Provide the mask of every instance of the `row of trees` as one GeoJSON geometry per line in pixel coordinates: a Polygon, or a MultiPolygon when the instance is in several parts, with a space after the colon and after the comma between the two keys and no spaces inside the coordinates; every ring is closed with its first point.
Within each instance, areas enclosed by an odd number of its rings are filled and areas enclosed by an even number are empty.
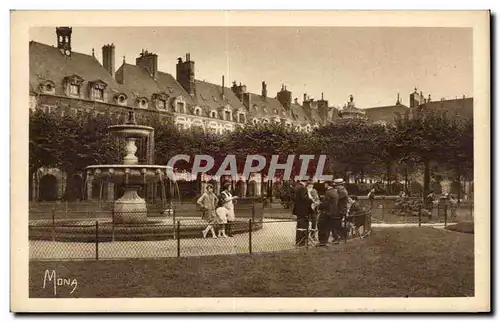
{"type": "MultiPolygon", "coordinates": [[[[320,127],[309,133],[299,132],[279,124],[266,124],[250,125],[222,135],[206,133],[199,129],[180,130],[170,121],[165,122],[153,117],[140,119],[139,124],[147,124],[155,128],[155,164],[166,164],[171,157],[178,154],[194,155],[199,154],[211,155],[215,160],[215,166],[209,173],[214,175],[228,153],[236,155],[238,170],[242,173],[247,155],[255,154],[265,156],[267,164],[263,172],[267,172],[272,155],[280,155],[279,163],[284,163],[289,154],[297,156],[292,175],[299,174],[301,164],[298,155],[314,155],[315,159],[309,164],[308,175],[314,175],[320,154],[328,156],[324,173],[346,178],[354,177],[356,181],[363,182],[368,178],[389,182],[403,179],[408,184],[413,176],[423,173],[425,192],[430,190],[431,175],[451,177],[459,182],[465,178],[472,180],[473,164],[473,121],[456,119],[434,111],[426,113],[417,118],[399,118],[392,127],[359,121],[336,123],[320,127]]],[[[76,116],[67,114],[51,113],[35,110],[30,115],[30,172],[42,167],[58,167],[69,173],[80,171],[86,166],[93,164],[119,163],[123,153],[116,139],[106,132],[107,126],[120,122],[106,117],[82,113],[76,116]]],[[[193,165],[189,163],[178,162],[176,166],[189,170],[193,165]]]]}

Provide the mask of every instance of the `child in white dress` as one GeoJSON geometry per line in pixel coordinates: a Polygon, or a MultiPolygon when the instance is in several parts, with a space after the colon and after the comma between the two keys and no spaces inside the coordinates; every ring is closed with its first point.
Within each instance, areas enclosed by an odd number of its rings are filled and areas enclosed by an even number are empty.
{"type": "Polygon", "coordinates": [[[225,231],[227,223],[227,219],[228,211],[229,211],[225,206],[221,206],[216,209],[216,213],[218,218],[218,222],[221,226],[220,230],[219,231],[219,237],[223,237],[225,238],[229,237],[227,236],[225,231]]]}

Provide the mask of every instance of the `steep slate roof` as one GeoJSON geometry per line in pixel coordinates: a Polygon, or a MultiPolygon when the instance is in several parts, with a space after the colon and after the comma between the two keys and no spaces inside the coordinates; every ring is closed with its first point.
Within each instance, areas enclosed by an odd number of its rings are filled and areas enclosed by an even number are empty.
{"type": "MultiPolygon", "coordinates": [[[[133,107],[135,98],[145,97],[151,100],[153,94],[163,92],[172,98],[182,95],[190,108],[196,105],[202,108],[202,116],[209,117],[212,110],[219,110],[229,104],[235,111],[242,109],[248,111],[247,121],[251,121],[251,117],[266,117],[271,120],[277,116],[281,119],[287,119],[302,125],[321,120],[317,111],[313,109],[309,118],[302,105],[291,103],[291,111],[287,111],[276,98],[268,97],[264,99],[261,95],[250,93],[250,106],[248,110],[229,87],[224,87],[225,100],[222,99],[222,86],[202,81],[196,79],[196,92],[194,96],[189,95],[185,89],[180,85],[172,75],[158,71],[155,80],[150,76],[146,69],[140,66],[124,63],[117,71],[114,79],[94,56],[76,52],[72,52],[70,57],[63,55],[56,47],[32,41],[29,44],[30,56],[30,91],[38,91],[41,83],[49,80],[55,83],[55,94],[65,96],[65,90],[62,83],[64,78],[76,74],[84,79],[84,89],[89,81],[101,80],[107,84],[106,91],[110,100],[116,93],[125,93],[129,99],[128,105],[133,107]]],[[[235,112],[233,116],[235,121],[237,116],[235,112]]]]}
{"type": "Polygon", "coordinates": [[[452,117],[459,116],[472,120],[474,111],[473,106],[473,98],[460,98],[462,99],[457,99],[437,101],[432,101],[424,104],[424,108],[429,108],[439,110],[446,110],[447,114],[452,117]]]}
{"type": "Polygon", "coordinates": [[[152,78],[144,67],[124,63],[118,70],[116,73],[116,79],[124,82],[123,86],[129,88],[133,93],[133,98],[142,97],[147,97],[150,101],[153,94],[163,92],[172,98],[173,97],[183,96],[188,104],[193,104],[191,97],[175,79],[169,74],[158,71],[156,75],[156,79],[152,78]]]}
{"type": "Polygon", "coordinates": [[[250,102],[249,113],[251,117],[266,117],[270,119],[270,121],[277,116],[280,118],[291,119],[289,111],[286,110],[276,98],[268,97],[264,98],[263,96],[253,93],[249,93],[250,97],[250,102]]]}
{"type": "MultiPolygon", "coordinates": [[[[220,111],[220,109],[228,104],[232,107],[233,111],[241,110],[242,109],[246,111],[244,106],[230,88],[224,87],[224,100],[222,97],[222,86],[198,80],[195,80],[195,84],[196,94],[194,103],[202,108],[204,112],[203,116],[208,116],[211,110],[215,110],[220,111]]],[[[233,113],[233,119],[236,120],[236,113],[233,113]]]]}
{"type": "Polygon", "coordinates": [[[292,116],[292,120],[297,123],[301,125],[305,125],[309,123],[310,123],[310,121],[308,117],[306,112],[302,106],[298,104],[292,103],[291,106],[292,116]]]}
{"type": "Polygon", "coordinates": [[[106,91],[110,96],[119,92],[124,93],[130,97],[131,93],[127,88],[117,83],[104,67],[100,64],[96,58],[90,55],[74,52],[69,57],[62,54],[56,47],[40,43],[30,40],[29,47],[30,87],[39,92],[39,87],[40,83],[49,80],[55,82],[55,95],[65,95],[65,90],[62,82],[65,77],[76,74],[84,79],[84,86],[90,81],[103,80],[107,85],[106,91]]]}
{"type": "Polygon", "coordinates": [[[317,108],[312,108],[311,111],[311,123],[322,123],[323,121],[323,119],[321,117],[317,108]]]}
{"type": "Polygon", "coordinates": [[[398,105],[394,105],[377,107],[367,108],[363,110],[370,121],[382,121],[388,123],[393,123],[395,115],[402,115],[409,112],[409,108],[404,105],[400,104],[398,105]]]}

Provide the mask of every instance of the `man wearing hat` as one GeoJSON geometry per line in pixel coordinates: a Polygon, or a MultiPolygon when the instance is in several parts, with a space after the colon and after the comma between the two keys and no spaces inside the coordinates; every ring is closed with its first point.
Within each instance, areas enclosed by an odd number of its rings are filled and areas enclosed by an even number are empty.
{"type": "Polygon", "coordinates": [[[339,178],[334,180],[333,183],[334,187],[337,192],[338,196],[338,213],[334,216],[332,224],[333,226],[334,239],[334,243],[338,243],[341,236],[345,239],[347,231],[343,225],[342,221],[345,220],[348,211],[349,197],[348,193],[344,185],[345,183],[343,179],[339,178]]]}
{"type": "Polygon", "coordinates": [[[309,225],[309,217],[311,210],[311,205],[313,201],[309,198],[308,191],[306,187],[307,180],[300,180],[294,188],[293,202],[294,201],[292,214],[297,217],[296,238],[296,246],[303,246],[306,244],[307,234],[307,229],[309,225]]]}
{"type": "Polygon", "coordinates": [[[316,245],[319,247],[323,247],[327,245],[331,232],[333,232],[333,219],[337,216],[338,210],[338,201],[339,197],[336,189],[334,189],[332,182],[328,181],[325,184],[325,193],[324,198],[319,207],[320,216],[318,223],[318,235],[319,243],[316,245]]]}

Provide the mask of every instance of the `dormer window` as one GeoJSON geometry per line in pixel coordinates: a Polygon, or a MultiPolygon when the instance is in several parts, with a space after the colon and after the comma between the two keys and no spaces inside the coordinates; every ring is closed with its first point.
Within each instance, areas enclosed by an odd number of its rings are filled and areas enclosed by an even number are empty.
{"type": "Polygon", "coordinates": [[[94,98],[99,100],[103,100],[104,98],[104,90],[100,88],[96,88],[98,89],[95,89],[95,96],[94,98]]]}
{"type": "Polygon", "coordinates": [[[223,109],[223,119],[226,121],[233,121],[233,113],[230,105],[226,105],[223,109]]]}
{"type": "Polygon", "coordinates": [[[168,89],[169,93],[173,93],[173,91],[172,87],[168,87],[168,89]]]}
{"type": "Polygon", "coordinates": [[[253,118],[252,121],[253,124],[255,125],[259,123],[258,120],[259,119],[253,118]]]}
{"type": "Polygon", "coordinates": [[[81,87],[84,81],[84,79],[78,75],[74,74],[74,75],[66,77],[65,76],[64,82],[66,90],[66,93],[68,96],[79,97],[81,96],[81,87]]]}
{"type": "Polygon", "coordinates": [[[183,97],[181,95],[173,100],[173,106],[174,112],[179,113],[186,113],[186,103],[183,97]]]}
{"type": "Polygon", "coordinates": [[[80,86],[76,84],[72,84],[68,85],[70,86],[70,95],[75,96],[79,96],[80,94],[80,86]]]}
{"type": "Polygon", "coordinates": [[[217,118],[217,112],[215,111],[211,111],[210,113],[210,117],[213,118],[217,118]]]}
{"type": "Polygon", "coordinates": [[[200,107],[195,107],[194,110],[194,115],[199,116],[201,116],[201,112],[202,112],[200,107]]]}
{"type": "Polygon", "coordinates": [[[253,109],[257,112],[258,111],[258,107],[255,103],[253,106],[253,109]]]}
{"type": "Polygon", "coordinates": [[[245,118],[245,114],[240,112],[239,114],[238,112],[238,122],[240,123],[244,123],[246,122],[245,118]]]}
{"type": "Polygon", "coordinates": [[[142,109],[147,109],[148,107],[148,99],[144,97],[139,97],[136,101],[138,107],[142,109]]]}
{"type": "Polygon", "coordinates": [[[166,93],[162,92],[158,93],[156,93],[152,95],[152,101],[156,109],[164,111],[167,110],[167,104],[168,96],[166,93]]]}
{"type": "Polygon", "coordinates": [[[90,98],[94,100],[104,101],[105,99],[105,90],[107,86],[107,84],[100,80],[96,80],[98,81],[89,82],[90,93],[89,94],[90,98]]]}
{"type": "Polygon", "coordinates": [[[165,110],[166,108],[166,100],[160,100],[162,99],[158,100],[158,109],[160,109],[165,110]]]}
{"type": "Polygon", "coordinates": [[[55,86],[54,82],[50,81],[46,81],[40,84],[40,89],[43,93],[50,94],[54,94],[55,92],[55,86]]]}
{"type": "Polygon", "coordinates": [[[277,114],[279,113],[278,109],[274,109],[274,113],[277,114]]]}
{"type": "Polygon", "coordinates": [[[127,95],[123,93],[121,93],[116,95],[115,95],[114,99],[116,104],[124,106],[128,105],[127,104],[127,95]]]}
{"type": "Polygon", "coordinates": [[[214,102],[217,102],[217,100],[215,96],[212,96],[214,102]]]}
{"type": "Polygon", "coordinates": [[[180,113],[185,113],[184,106],[185,105],[181,103],[177,103],[175,108],[175,112],[180,113]]]}
{"type": "Polygon", "coordinates": [[[263,123],[267,124],[270,123],[269,119],[265,118],[263,118],[262,120],[262,124],[263,123]]]}

